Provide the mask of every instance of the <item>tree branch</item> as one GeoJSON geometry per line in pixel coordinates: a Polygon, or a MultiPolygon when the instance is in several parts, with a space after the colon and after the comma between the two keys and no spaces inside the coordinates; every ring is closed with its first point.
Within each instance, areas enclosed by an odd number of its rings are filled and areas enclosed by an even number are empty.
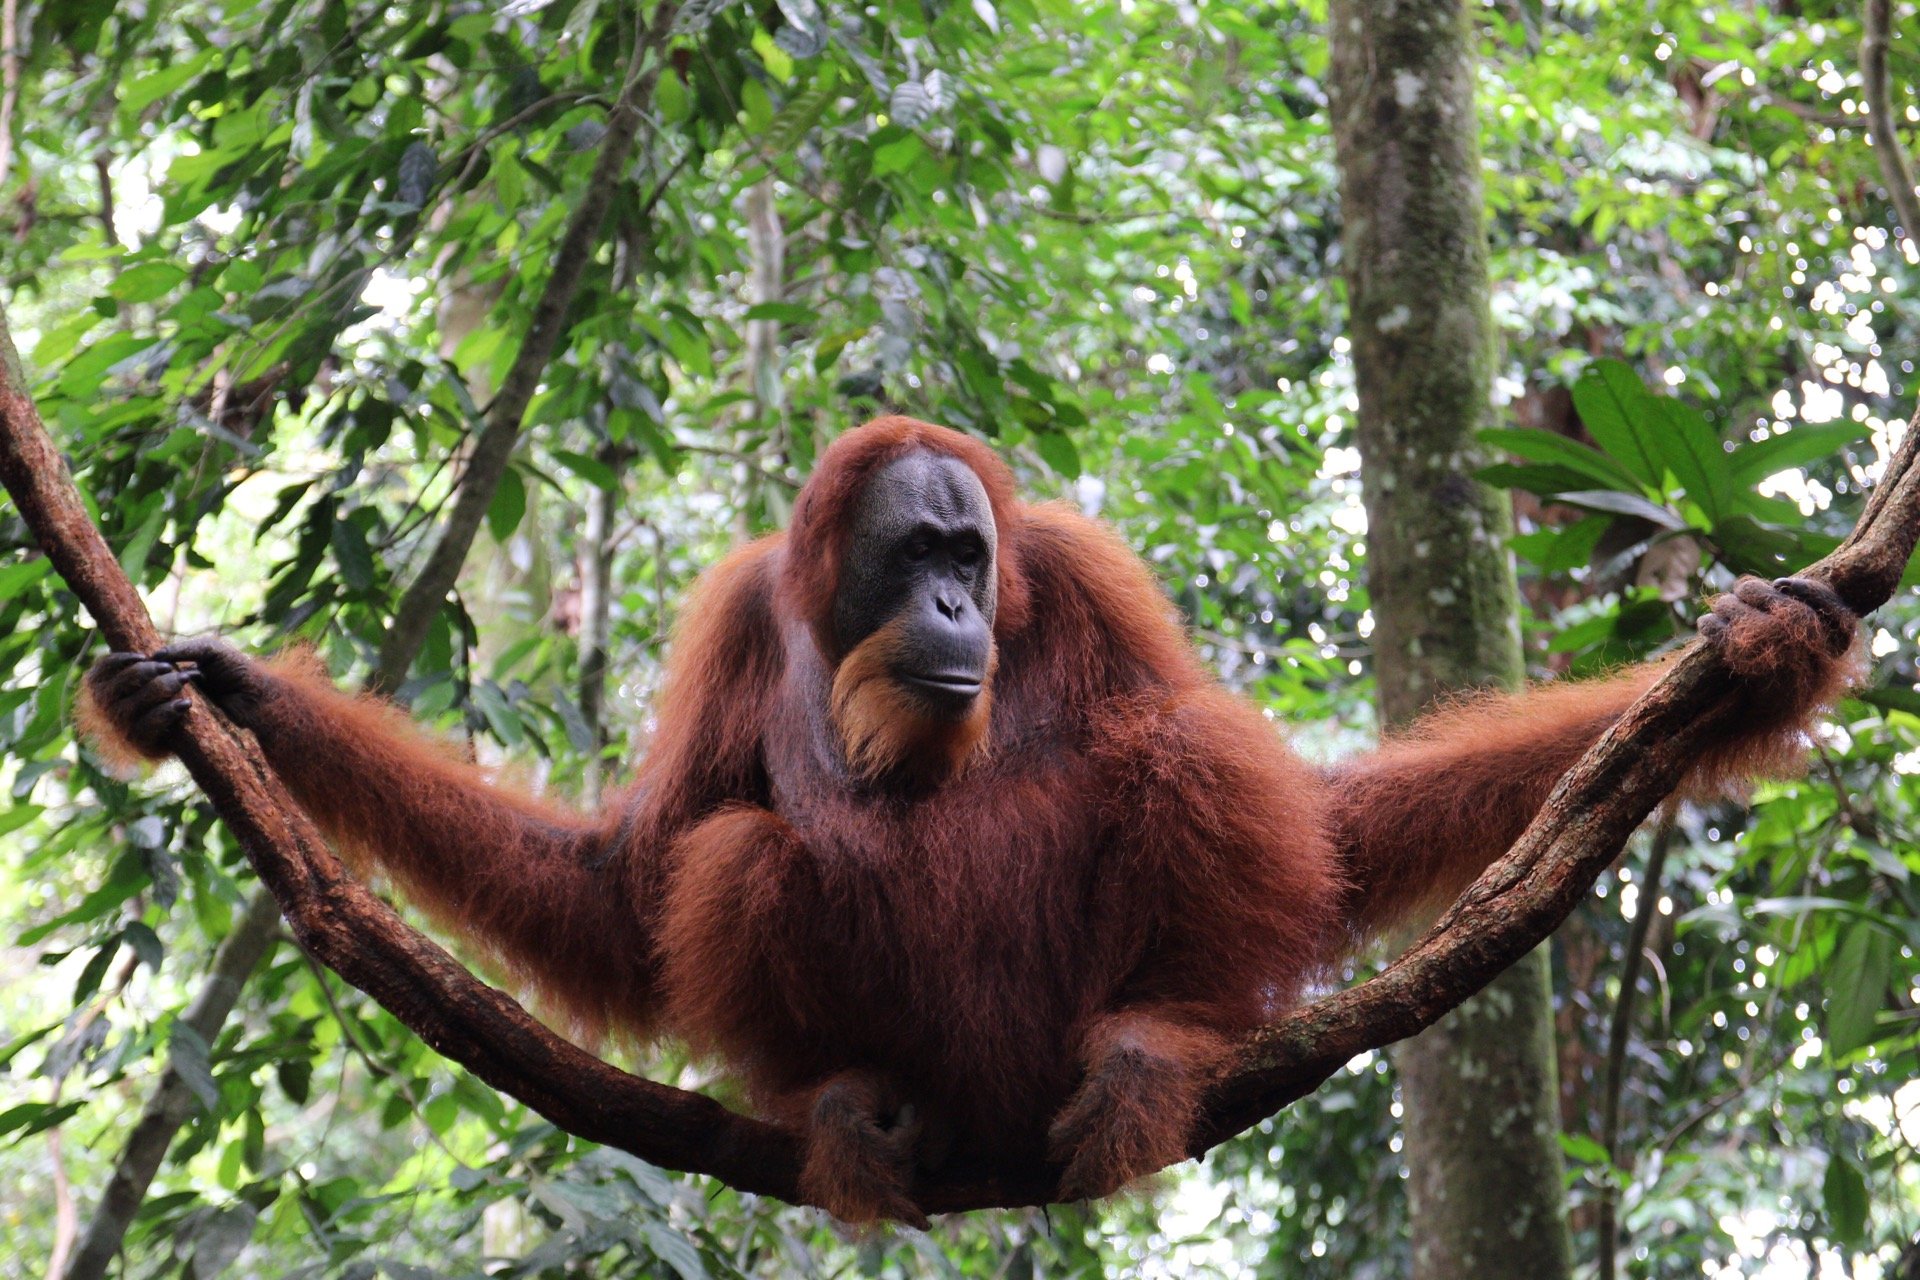
{"type": "MultiPolygon", "coordinates": [[[[433,1048],[569,1131],[669,1168],[714,1176],[738,1188],[797,1202],[798,1145],[792,1133],[729,1111],[714,1100],[623,1073],[545,1028],[508,996],[484,984],[347,874],[245,736],[196,698],[177,753],[280,904],[302,948],[391,1011],[433,1048]]],[[[1294,1011],[1249,1039],[1230,1073],[1210,1090],[1192,1148],[1195,1156],[1312,1091],[1354,1055],[1416,1034],[1547,937],[1578,903],[1645,816],[1668,795],[1728,707],[1735,683],[1711,648],[1695,642],[1563,779],[1514,848],[1485,872],[1431,930],[1378,977],[1294,1011]]],[[[158,638],[142,604],[83,507],[25,389],[21,368],[0,316],[0,478],[48,556],[118,650],[151,650],[158,638]]],[[[1867,613],[1890,598],[1920,537],[1920,422],[1911,424],[1851,536],[1814,569],[1858,612],[1867,613]]],[[[915,1186],[916,1199],[929,1213],[1048,1202],[1056,1193],[1058,1168],[1037,1164],[1012,1168],[949,1168],[915,1186]]]]}
{"type": "Polygon", "coordinates": [[[1897,132],[1887,72],[1891,0],[1864,0],[1863,31],[1860,56],[1865,104],[1873,146],[1892,203],[1906,236],[1920,241],[1920,197],[1916,196],[1914,181],[1897,132]]]}
{"type": "Polygon", "coordinates": [[[609,113],[593,171],[562,237],[520,347],[473,440],[465,470],[437,543],[396,607],[369,687],[389,694],[401,684],[458,575],[510,461],[528,408],[556,349],[569,328],[568,316],[610,205],[631,156],[664,59],[663,44],[679,6],[670,0],[659,6],[647,31],[638,40],[619,96],[609,113]]]}

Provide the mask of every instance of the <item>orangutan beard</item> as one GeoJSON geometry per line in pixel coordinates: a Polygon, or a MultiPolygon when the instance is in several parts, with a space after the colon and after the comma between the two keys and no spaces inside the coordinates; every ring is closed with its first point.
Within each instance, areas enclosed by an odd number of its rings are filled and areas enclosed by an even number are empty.
{"type": "Polygon", "coordinates": [[[843,753],[850,770],[865,780],[900,775],[931,784],[956,776],[985,749],[991,706],[991,684],[998,653],[990,649],[986,676],[980,691],[962,716],[941,715],[893,673],[905,623],[897,619],[871,634],[843,658],[835,674],[830,695],[831,718],[840,735],[843,753]]]}

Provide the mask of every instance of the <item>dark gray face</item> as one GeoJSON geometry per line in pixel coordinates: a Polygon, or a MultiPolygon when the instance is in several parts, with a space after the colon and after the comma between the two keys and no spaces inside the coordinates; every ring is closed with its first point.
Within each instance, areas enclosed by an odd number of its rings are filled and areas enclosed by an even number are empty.
{"type": "Polygon", "coordinates": [[[980,691],[988,675],[996,597],[996,530],[986,491],[974,471],[956,459],[927,451],[901,457],[877,472],[857,500],[833,612],[834,634],[844,653],[896,618],[903,621],[894,663],[895,676],[939,707],[961,711],[980,691]]]}

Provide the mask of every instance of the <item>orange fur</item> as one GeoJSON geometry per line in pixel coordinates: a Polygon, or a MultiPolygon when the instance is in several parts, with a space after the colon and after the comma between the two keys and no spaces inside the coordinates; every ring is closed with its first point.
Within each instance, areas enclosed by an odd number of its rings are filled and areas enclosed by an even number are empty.
{"type": "MultiPolygon", "coordinates": [[[[1329,819],[1355,880],[1344,914],[1358,934],[1366,936],[1403,920],[1426,918],[1451,901],[1518,838],[1558,780],[1660,675],[1662,665],[1650,664],[1603,679],[1543,684],[1518,694],[1484,693],[1447,702],[1372,752],[1330,770],[1329,819]]],[[[1699,801],[1741,794],[1748,779],[1795,773],[1804,759],[1810,727],[1860,675],[1858,648],[1834,660],[1809,664],[1798,655],[1819,651],[1819,637],[1774,629],[1771,650],[1744,636],[1729,659],[1748,680],[1732,732],[1701,755],[1681,787],[1682,796],[1699,801]]]]}
{"type": "Polygon", "coordinates": [[[463,759],[457,745],[418,734],[403,711],[380,699],[339,692],[311,652],[298,648],[268,662],[270,696],[252,727],[289,788],[361,875],[377,864],[435,922],[483,945],[490,957],[567,1020],[573,1033],[593,1041],[626,1015],[641,984],[638,962],[646,953],[628,897],[608,889],[588,861],[605,835],[598,825],[559,806],[546,804],[496,778],[476,787],[482,772],[463,759]]]}
{"type": "Polygon", "coordinates": [[[75,700],[74,711],[75,726],[81,738],[89,742],[110,772],[121,778],[130,778],[137,775],[142,766],[162,757],[144,751],[119,727],[99,704],[90,683],[83,682],[75,700]]]}
{"type": "Polygon", "coordinates": [[[990,652],[987,678],[966,717],[956,721],[929,714],[892,673],[903,627],[897,620],[874,632],[846,655],[835,672],[830,697],[831,713],[849,764],[856,774],[872,780],[900,772],[931,783],[957,774],[985,744],[991,709],[991,678],[995,660],[990,652]]]}

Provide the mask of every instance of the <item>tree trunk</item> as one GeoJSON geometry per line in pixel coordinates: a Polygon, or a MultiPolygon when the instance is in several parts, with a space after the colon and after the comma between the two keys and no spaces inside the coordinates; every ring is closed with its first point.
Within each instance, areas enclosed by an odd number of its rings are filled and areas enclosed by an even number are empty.
{"type": "MultiPolygon", "coordinates": [[[[1491,319],[1474,89],[1473,33],[1462,0],[1334,0],[1330,10],[1331,98],[1343,212],[1343,254],[1359,405],[1357,433],[1368,522],[1368,560],[1380,709],[1385,726],[1405,725],[1437,697],[1465,688],[1518,685],[1523,673],[1507,504],[1472,477],[1482,460],[1475,433],[1494,421],[1489,391],[1498,338],[1491,319]]],[[[1544,948],[1525,958],[1478,996],[1397,1051],[1410,1188],[1413,1275],[1424,1280],[1553,1280],[1571,1272],[1555,1102],[1549,967],[1544,948]]]]}
{"type": "MultiPolygon", "coordinates": [[[[583,768],[581,803],[590,810],[599,807],[607,767],[605,711],[615,529],[620,489],[593,486],[588,493],[584,528],[578,558],[581,566],[580,619],[578,639],[579,671],[578,705],[593,745],[583,768]]],[[[597,450],[596,458],[623,479],[629,458],[623,449],[608,442],[597,450]]]]}

